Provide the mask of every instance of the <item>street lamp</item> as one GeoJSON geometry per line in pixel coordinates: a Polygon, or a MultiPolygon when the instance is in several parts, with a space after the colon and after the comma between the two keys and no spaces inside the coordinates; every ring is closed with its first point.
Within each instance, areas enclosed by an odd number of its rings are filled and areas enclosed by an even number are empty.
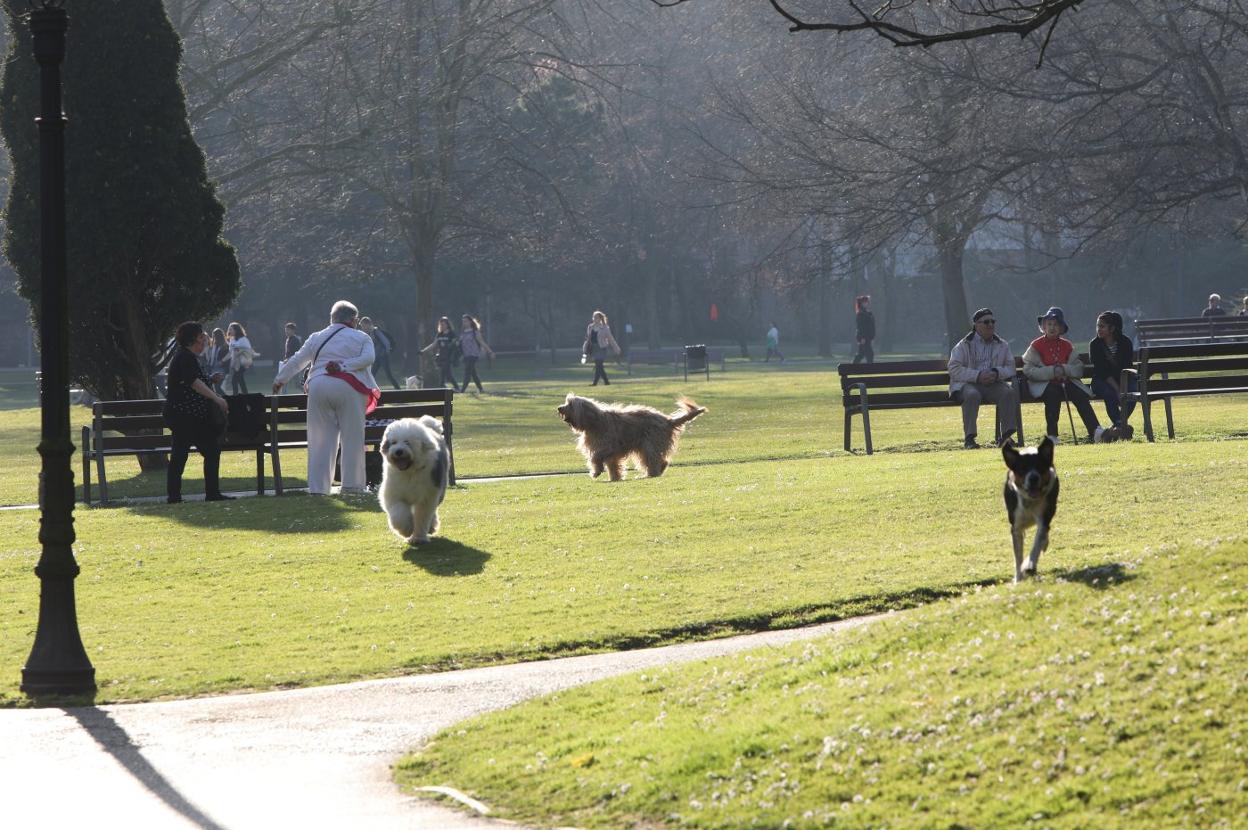
{"type": "Polygon", "coordinates": [[[40,308],[41,396],[41,440],[37,448],[42,458],[39,489],[41,557],[34,571],[41,581],[39,617],[35,640],[22,674],[21,691],[31,696],[85,694],[95,691],[95,673],[80,638],[75,607],[74,581],[80,571],[71,550],[75,537],[73,526],[74,479],[70,461],[75,448],[70,439],[68,332],[68,294],[66,273],[64,117],[61,100],[61,64],[64,58],[68,17],[61,0],[30,0],[29,26],[33,37],[33,54],[40,68],[41,114],[36,120],[40,137],[41,304],[40,308]]]}

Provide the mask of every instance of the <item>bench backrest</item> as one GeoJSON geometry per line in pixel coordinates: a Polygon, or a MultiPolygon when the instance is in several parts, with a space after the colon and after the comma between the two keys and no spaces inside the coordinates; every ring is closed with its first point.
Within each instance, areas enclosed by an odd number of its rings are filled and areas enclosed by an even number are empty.
{"type": "MultiPolygon", "coordinates": [[[[430,388],[415,390],[383,390],[377,408],[367,416],[365,428],[365,443],[377,443],[381,441],[385,428],[391,421],[410,417],[415,419],[428,414],[443,421],[444,429],[451,421],[453,389],[430,388]]],[[[270,406],[271,432],[279,445],[298,445],[307,443],[307,396],[302,394],[272,396],[270,406]]]]}
{"type": "MultiPolygon", "coordinates": [[[[172,436],[162,417],[164,401],[160,399],[117,401],[96,401],[92,407],[92,451],[119,452],[138,450],[167,451],[171,448],[172,436]]],[[[221,443],[222,449],[257,449],[267,442],[267,425],[256,437],[244,437],[228,432],[221,443]]]]}
{"type": "MultiPolygon", "coordinates": [[[[859,386],[866,385],[871,406],[894,407],[933,405],[953,402],[948,393],[949,376],[947,359],[919,361],[899,361],[852,364],[843,363],[838,366],[843,395],[843,404],[848,407],[857,406],[861,395],[859,386]],[[909,391],[887,391],[878,393],[874,390],[902,390],[909,391]]],[[[1092,367],[1088,354],[1079,354],[1084,366],[1084,377],[1092,377],[1092,367]]],[[[1021,381],[1022,357],[1015,356],[1016,382],[1021,381]]],[[[1031,396],[1024,394],[1023,398],[1028,401],[1031,396]]]]}
{"type": "Polygon", "coordinates": [[[656,350],[642,349],[630,349],[627,356],[628,363],[644,363],[677,364],[683,357],[683,351],[674,349],[660,349],[656,350]]]}
{"type": "Polygon", "coordinates": [[[1248,317],[1228,316],[1217,317],[1161,318],[1135,321],[1136,343],[1137,348],[1153,345],[1179,345],[1222,342],[1229,340],[1248,340],[1248,317]]]}
{"type": "Polygon", "coordinates": [[[1137,352],[1137,369],[1141,381],[1151,394],[1171,391],[1248,389],[1248,341],[1243,342],[1153,346],[1144,347],[1137,352]]]}

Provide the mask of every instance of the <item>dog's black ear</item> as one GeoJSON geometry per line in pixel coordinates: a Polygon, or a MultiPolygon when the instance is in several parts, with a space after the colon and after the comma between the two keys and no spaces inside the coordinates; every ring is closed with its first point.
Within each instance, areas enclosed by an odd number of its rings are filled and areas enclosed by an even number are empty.
{"type": "Polygon", "coordinates": [[[1053,462],[1054,450],[1054,444],[1051,438],[1046,435],[1038,446],[1038,454],[1041,465],[1045,468],[1051,467],[1053,462]]]}
{"type": "Polygon", "coordinates": [[[1007,439],[1001,448],[1004,460],[1008,467],[1013,468],[1014,464],[1019,456],[1019,451],[1015,448],[1012,440],[1007,439]]]}

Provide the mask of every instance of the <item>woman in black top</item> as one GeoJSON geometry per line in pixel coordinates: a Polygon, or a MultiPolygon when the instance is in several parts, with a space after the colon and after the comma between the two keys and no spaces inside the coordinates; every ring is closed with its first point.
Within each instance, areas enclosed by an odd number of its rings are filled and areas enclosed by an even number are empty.
{"type": "Polygon", "coordinates": [[[440,373],[440,385],[445,388],[448,382],[453,390],[458,387],[458,383],[453,374],[452,366],[453,358],[453,351],[458,341],[458,337],[453,331],[448,317],[443,316],[438,320],[435,340],[423,349],[422,353],[434,350],[434,361],[440,373]]]}
{"type": "Polygon", "coordinates": [[[873,315],[869,308],[871,298],[867,295],[860,295],[855,299],[856,315],[856,338],[858,345],[858,351],[854,358],[853,363],[865,362],[874,363],[874,357],[872,342],[875,336],[875,323],[873,315]]]}
{"type": "Polygon", "coordinates": [[[163,413],[165,421],[172,433],[172,449],[167,474],[167,503],[178,503],[183,500],[181,493],[182,477],[192,444],[198,449],[204,460],[204,482],[206,501],[226,500],[232,498],[221,493],[219,485],[219,429],[212,420],[210,407],[219,408],[222,418],[229,414],[226,399],[212,390],[211,380],[202,368],[198,358],[208,344],[208,335],[198,322],[185,322],[178,327],[175,339],[180,348],[170,362],[168,369],[168,392],[163,413]]]}
{"type": "MultiPolygon", "coordinates": [[[[1131,367],[1133,362],[1133,345],[1131,340],[1122,333],[1122,316],[1116,312],[1108,311],[1099,315],[1096,323],[1097,337],[1089,343],[1089,352],[1094,372],[1091,383],[1093,391],[1103,399],[1108,417],[1113,423],[1120,438],[1130,439],[1134,430],[1127,422],[1135,406],[1135,400],[1129,399],[1122,405],[1121,398],[1120,380],[1123,369],[1131,367]]],[[[1129,375],[1127,392],[1135,393],[1138,389],[1134,375],[1129,375]]]]}

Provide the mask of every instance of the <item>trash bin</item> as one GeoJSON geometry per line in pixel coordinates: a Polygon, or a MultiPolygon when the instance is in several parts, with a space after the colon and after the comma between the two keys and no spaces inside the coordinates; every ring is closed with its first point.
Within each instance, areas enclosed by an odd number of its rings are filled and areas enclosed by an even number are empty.
{"type": "Polygon", "coordinates": [[[684,346],[685,366],[685,379],[688,379],[689,372],[705,372],[709,381],[709,366],[707,358],[707,347],[703,344],[697,344],[684,346]]]}

